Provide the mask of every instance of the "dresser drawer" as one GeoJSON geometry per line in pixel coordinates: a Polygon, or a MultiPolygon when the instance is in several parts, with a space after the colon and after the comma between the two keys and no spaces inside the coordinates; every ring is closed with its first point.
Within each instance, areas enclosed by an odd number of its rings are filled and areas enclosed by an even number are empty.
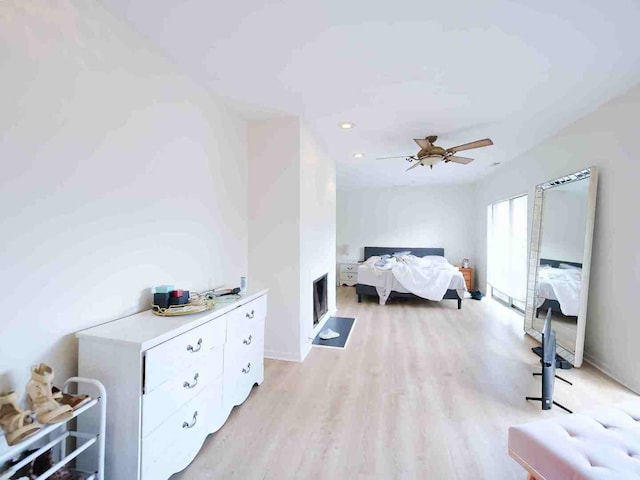
{"type": "Polygon", "coordinates": [[[223,401],[225,408],[229,409],[244,402],[250,393],[253,386],[257,383],[262,383],[264,376],[263,358],[262,349],[257,349],[247,356],[242,358],[237,358],[233,364],[225,364],[224,379],[223,401]]]}
{"type": "Polygon", "coordinates": [[[145,355],[145,366],[144,389],[145,393],[149,393],[155,388],[164,382],[174,377],[179,373],[191,366],[198,363],[206,354],[209,350],[221,346],[225,343],[227,324],[227,315],[223,315],[194,329],[189,331],[147,351],[145,355]]]}
{"type": "Polygon", "coordinates": [[[144,438],[182,406],[202,391],[211,382],[222,375],[224,360],[224,347],[220,346],[210,350],[206,351],[203,356],[198,358],[194,363],[150,392],[143,395],[142,404],[142,434],[144,438]]]}
{"type": "Polygon", "coordinates": [[[359,264],[340,264],[340,273],[355,273],[357,274],[359,266],[359,264]]]}
{"type": "Polygon", "coordinates": [[[168,478],[172,473],[184,469],[196,455],[206,437],[210,433],[212,421],[216,420],[222,410],[222,381],[220,377],[204,387],[203,391],[182,407],[148,436],[142,439],[142,480],[162,480],[168,478]]]}
{"type": "Polygon", "coordinates": [[[260,320],[249,325],[246,335],[232,339],[224,346],[225,384],[225,389],[230,382],[234,382],[236,377],[240,377],[245,376],[258,361],[262,364],[264,347],[264,322],[260,320]]]}
{"type": "Polygon", "coordinates": [[[344,272],[340,274],[339,279],[339,285],[344,285],[353,286],[357,284],[358,278],[358,274],[356,273],[344,273],[344,272]]]}
{"type": "Polygon", "coordinates": [[[224,348],[224,353],[225,365],[230,365],[249,357],[256,350],[264,351],[264,318],[254,318],[253,320],[242,325],[243,328],[239,328],[234,331],[233,335],[229,335],[229,338],[224,348]]]}
{"type": "Polygon", "coordinates": [[[249,341],[248,338],[256,328],[255,326],[261,324],[264,329],[264,320],[266,313],[266,296],[262,296],[228,313],[227,344],[237,344],[238,342],[249,341]]]}
{"type": "Polygon", "coordinates": [[[340,276],[341,281],[344,280],[344,281],[357,282],[358,274],[356,273],[341,273],[340,276]]]}

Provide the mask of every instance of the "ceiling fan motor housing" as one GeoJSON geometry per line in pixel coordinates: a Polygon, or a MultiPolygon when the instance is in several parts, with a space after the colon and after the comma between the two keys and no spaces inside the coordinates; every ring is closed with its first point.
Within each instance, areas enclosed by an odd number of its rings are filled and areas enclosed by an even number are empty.
{"type": "Polygon", "coordinates": [[[444,156],[446,154],[446,150],[444,148],[437,146],[433,145],[428,149],[424,149],[419,152],[418,157],[419,158],[430,157],[428,156],[440,157],[444,156]]]}

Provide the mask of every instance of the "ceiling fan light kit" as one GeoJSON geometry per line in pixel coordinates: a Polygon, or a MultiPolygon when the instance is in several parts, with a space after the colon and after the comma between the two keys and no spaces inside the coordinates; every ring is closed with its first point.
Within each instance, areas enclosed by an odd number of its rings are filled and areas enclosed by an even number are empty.
{"type": "Polygon", "coordinates": [[[416,163],[410,166],[406,171],[410,170],[420,165],[423,166],[428,165],[432,169],[435,164],[441,162],[447,163],[451,162],[465,165],[470,163],[475,160],[472,158],[457,156],[456,153],[462,151],[493,145],[492,139],[487,138],[452,147],[446,149],[435,144],[438,137],[433,135],[428,136],[423,139],[413,139],[421,150],[415,155],[408,155],[397,157],[383,157],[379,159],[403,158],[410,163],[415,161],[416,163]]]}

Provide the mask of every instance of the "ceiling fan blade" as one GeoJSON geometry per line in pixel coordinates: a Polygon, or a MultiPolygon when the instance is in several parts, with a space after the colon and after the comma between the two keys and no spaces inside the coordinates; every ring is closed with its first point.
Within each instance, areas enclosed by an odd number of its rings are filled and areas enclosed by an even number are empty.
{"type": "Polygon", "coordinates": [[[419,161],[417,162],[405,170],[408,171],[422,164],[422,163],[423,162],[419,161]]]}
{"type": "Polygon", "coordinates": [[[432,145],[430,141],[426,139],[414,139],[415,142],[419,145],[421,149],[427,149],[431,147],[432,145]]]}
{"type": "Polygon", "coordinates": [[[488,138],[476,141],[449,148],[445,151],[452,153],[455,153],[461,151],[477,148],[493,145],[493,142],[488,138]]]}
{"type": "Polygon", "coordinates": [[[466,165],[467,164],[468,164],[475,160],[472,158],[463,157],[455,156],[450,156],[445,159],[445,162],[452,162],[466,165]]]}
{"type": "Polygon", "coordinates": [[[385,157],[380,157],[376,158],[376,160],[391,159],[403,158],[404,159],[412,157],[412,155],[405,155],[401,156],[385,157]]]}

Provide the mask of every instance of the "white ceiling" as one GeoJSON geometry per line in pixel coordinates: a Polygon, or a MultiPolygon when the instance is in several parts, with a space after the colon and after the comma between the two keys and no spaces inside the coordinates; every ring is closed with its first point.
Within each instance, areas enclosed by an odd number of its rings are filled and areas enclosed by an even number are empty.
{"type": "Polygon", "coordinates": [[[492,171],[491,163],[508,161],[640,81],[640,36],[640,1],[565,0],[560,2],[450,0],[438,2],[419,0],[284,0],[280,1],[142,0],[103,0],[105,5],[139,31],[189,75],[216,94],[231,100],[250,119],[291,113],[304,117],[337,162],[339,187],[471,182],[492,171]],[[490,136],[496,145],[464,153],[477,161],[467,166],[449,164],[403,172],[409,165],[401,159],[376,161],[376,157],[417,153],[417,147],[411,138],[439,134],[439,144],[446,147],[490,136]],[[336,124],[347,120],[357,124],[353,130],[340,130],[336,124]],[[361,159],[352,158],[355,151],[367,154],[361,159]]]}

